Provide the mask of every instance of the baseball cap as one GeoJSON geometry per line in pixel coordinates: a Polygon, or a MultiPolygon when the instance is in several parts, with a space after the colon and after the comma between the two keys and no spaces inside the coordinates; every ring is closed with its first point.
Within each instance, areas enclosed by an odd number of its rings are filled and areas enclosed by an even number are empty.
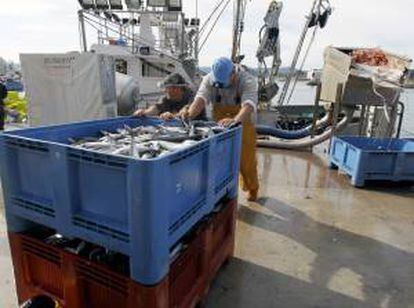
{"type": "Polygon", "coordinates": [[[215,86],[222,88],[228,87],[230,85],[231,77],[233,71],[234,65],[232,61],[228,58],[224,57],[220,57],[213,62],[212,69],[213,82],[215,86]]]}
{"type": "Polygon", "coordinates": [[[162,87],[184,87],[188,86],[188,85],[185,79],[181,74],[177,73],[172,73],[163,80],[160,85],[162,87]]]}

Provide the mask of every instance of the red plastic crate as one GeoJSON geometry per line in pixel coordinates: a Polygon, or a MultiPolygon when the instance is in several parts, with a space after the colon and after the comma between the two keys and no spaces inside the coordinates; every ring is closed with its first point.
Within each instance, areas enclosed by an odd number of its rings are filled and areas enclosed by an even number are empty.
{"type": "Polygon", "coordinates": [[[235,208],[231,207],[226,207],[215,216],[207,226],[206,235],[206,253],[208,260],[208,264],[209,268],[208,272],[210,275],[209,279],[212,280],[216,275],[224,260],[226,260],[233,256],[235,243],[236,211],[237,205],[233,204],[235,208]]]}
{"type": "Polygon", "coordinates": [[[237,202],[233,200],[225,204],[220,212],[213,215],[196,229],[188,240],[186,248],[172,262],[168,276],[159,284],[155,286],[144,286],[137,283],[126,276],[113,271],[106,267],[45,243],[29,235],[10,233],[9,236],[15,273],[17,290],[19,302],[23,302],[38,295],[48,295],[61,303],[63,307],[74,308],[80,308],[131,307],[135,308],[170,307],[189,308],[203,302],[208,291],[210,285],[220,267],[233,255],[237,202]]]}

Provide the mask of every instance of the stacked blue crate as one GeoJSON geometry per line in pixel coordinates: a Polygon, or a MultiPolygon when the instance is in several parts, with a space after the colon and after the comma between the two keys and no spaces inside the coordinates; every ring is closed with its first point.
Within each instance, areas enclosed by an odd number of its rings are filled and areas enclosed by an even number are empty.
{"type": "Polygon", "coordinates": [[[360,137],[334,137],[332,143],[330,155],[330,164],[332,168],[338,168],[346,172],[352,178],[351,182],[354,186],[363,187],[367,180],[385,180],[397,182],[402,181],[414,181],[414,141],[406,139],[383,139],[360,137]]]}
{"type": "Polygon", "coordinates": [[[154,285],[161,281],[168,272],[170,249],[201,219],[212,211],[216,203],[223,198],[237,198],[241,135],[241,128],[232,129],[199,142],[193,146],[160,158],[143,160],[104,154],[72,147],[68,143],[69,138],[92,136],[97,136],[101,130],[113,131],[126,125],[132,127],[161,124],[157,119],[116,118],[112,119],[21,130],[0,134],[0,151],[1,173],[9,232],[20,232],[29,229],[34,223],[49,227],[68,237],[76,237],[130,256],[131,279],[146,285],[154,285]]]}

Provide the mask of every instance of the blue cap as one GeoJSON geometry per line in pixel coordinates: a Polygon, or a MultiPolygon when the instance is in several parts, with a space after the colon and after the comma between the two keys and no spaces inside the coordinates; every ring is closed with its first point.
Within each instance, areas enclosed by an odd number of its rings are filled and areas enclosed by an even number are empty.
{"type": "Polygon", "coordinates": [[[222,57],[215,60],[212,66],[213,84],[214,82],[215,86],[222,87],[227,87],[230,85],[231,77],[233,71],[234,65],[232,61],[228,58],[224,57],[222,57]]]}

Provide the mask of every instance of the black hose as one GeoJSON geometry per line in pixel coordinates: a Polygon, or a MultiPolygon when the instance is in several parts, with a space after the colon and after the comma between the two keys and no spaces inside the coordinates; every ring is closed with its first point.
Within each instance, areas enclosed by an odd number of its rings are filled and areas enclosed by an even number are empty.
{"type": "Polygon", "coordinates": [[[270,126],[262,125],[256,125],[256,132],[260,135],[266,135],[288,140],[292,140],[299,139],[307,137],[311,135],[311,127],[307,127],[299,130],[292,131],[275,128],[270,126]]]}

